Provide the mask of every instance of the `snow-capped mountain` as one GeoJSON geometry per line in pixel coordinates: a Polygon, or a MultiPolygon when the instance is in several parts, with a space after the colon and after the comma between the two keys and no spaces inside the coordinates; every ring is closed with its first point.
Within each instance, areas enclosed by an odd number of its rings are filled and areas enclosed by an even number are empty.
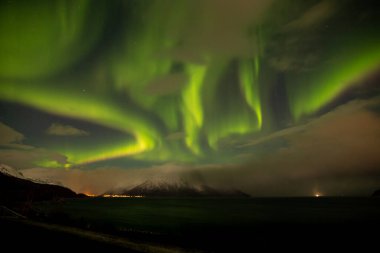
{"type": "Polygon", "coordinates": [[[25,179],[36,183],[43,184],[56,185],[65,187],[64,186],[62,183],[48,180],[49,179],[39,179],[25,178],[25,179]]]}
{"type": "Polygon", "coordinates": [[[242,192],[238,190],[232,189],[225,190],[219,189],[214,188],[204,184],[191,184],[184,180],[173,181],[173,182],[162,180],[147,180],[142,183],[138,185],[128,189],[121,189],[113,191],[106,192],[105,194],[115,194],[135,196],[156,197],[249,197],[249,195],[242,192]]]}
{"type": "Polygon", "coordinates": [[[25,179],[26,179],[21,172],[20,172],[13,168],[9,166],[4,164],[0,164],[0,173],[1,173],[18,178],[25,179]]]}
{"type": "Polygon", "coordinates": [[[24,177],[23,174],[18,171],[10,166],[2,164],[0,166],[0,203],[9,203],[27,201],[36,201],[57,199],[64,198],[74,198],[78,196],[75,192],[65,187],[49,183],[39,180],[32,180],[24,177]]]}
{"type": "Polygon", "coordinates": [[[26,180],[31,181],[35,183],[42,184],[56,185],[63,186],[61,183],[47,180],[38,179],[34,179],[27,177],[24,176],[21,172],[10,166],[4,164],[0,164],[0,173],[14,177],[26,180]]]}

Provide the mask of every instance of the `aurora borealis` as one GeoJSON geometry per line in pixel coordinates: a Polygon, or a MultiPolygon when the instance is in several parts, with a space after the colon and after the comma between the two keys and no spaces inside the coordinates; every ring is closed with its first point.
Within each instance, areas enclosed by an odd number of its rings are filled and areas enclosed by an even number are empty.
{"type": "Polygon", "coordinates": [[[25,1],[21,0],[0,2],[0,97],[2,114],[0,120],[11,136],[11,130],[19,134],[18,138],[1,141],[1,159],[8,163],[18,160],[12,152],[28,152],[30,158],[23,168],[38,168],[63,171],[75,169],[89,170],[110,165],[125,168],[159,166],[170,164],[197,167],[207,166],[242,165],[285,146],[276,142],[265,148],[252,144],[288,129],[299,128],[349,102],[358,99],[373,99],[379,95],[378,72],[380,68],[380,17],[375,1],[296,0],[145,0],[123,0],[101,1],[79,0],[25,1]]]}

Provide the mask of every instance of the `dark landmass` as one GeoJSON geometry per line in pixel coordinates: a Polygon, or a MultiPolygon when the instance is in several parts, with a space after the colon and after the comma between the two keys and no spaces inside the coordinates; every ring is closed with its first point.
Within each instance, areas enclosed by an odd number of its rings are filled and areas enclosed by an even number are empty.
{"type": "Polygon", "coordinates": [[[372,195],[372,197],[380,197],[380,189],[379,189],[375,191],[374,191],[372,195]]]}
{"type": "Polygon", "coordinates": [[[16,177],[4,173],[0,173],[0,204],[6,204],[18,202],[28,202],[48,200],[55,200],[63,198],[74,198],[78,196],[75,192],[65,187],[57,185],[39,183],[33,182],[29,180],[16,177]]]}
{"type": "Polygon", "coordinates": [[[104,236],[100,234],[68,227],[51,224],[47,224],[28,220],[6,219],[0,217],[1,249],[17,252],[22,251],[29,252],[33,251],[40,252],[72,252],[76,249],[84,249],[88,252],[123,252],[128,253],[143,252],[141,251],[135,250],[109,236],[104,236]]]}
{"type": "Polygon", "coordinates": [[[109,234],[142,242],[173,246],[197,252],[248,252],[263,248],[285,251],[283,249],[309,251],[317,249],[324,250],[333,247],[347,250],[354,248],[362,253],[367,246],[377,244],[377,234],[372,231],[377,230],[380,223],[380,199],[367,197],[274,198],[155,198],[93,198],[68,200],[62,203],[36,203],[36,207],[45,213],[50,222],[73,226],[109,234]]]}
{"type": "MultiPolygon", "coordinates": [[[[237,190],[221,191],[205,185],[192,186],[183,181],[172,184],[147,181],[128,190],[107,193],[109,194],[144,195],[145,198],[120,199],[98,198],[85,198],[62,186],[35,182],[5,173],[0,173],[0,230],[3,249],[49,252],[54,250],[71,251],[75,248],[86,248],[87,251],[99,252],[242,252],[276,250],[298,252],[332,249],[365,251],[377,246],[377,230],[380,224],[380,203],[378,198],[248,198],[246,194],[237,190]],[[20,212],[13,203],[30,203],[31,212],[20,212]]],[[[379,196],[380,191],[375,191],[373,196],[379,196]]]]}
{"type": "MultiPolygon", "coordinates": [[[[246,218],[240,219],[241,211],[236,214],[231,212],[226,219],[216,223],[212,221],[203,220],[194,213],[190,221],[176,217],[175,212],[165,215],[166,210],[175,210],[176,206],[169,206],[165,211],[153,217],[146,216],[155,205],[147,204],[138,206],[140,210],[133,219],[135,223],[146,222],[143,226],[146,231],[121,230],[119,225],[115,224],[114,231],[108,230],[104,227],[102,232],[99,227],[77,228],[73,226],[50,224],[25,220],[0,219],[0,230],[3,248],[10,248],[15,251],[20,250],[38,250],[38,252],[50,252],[56,249],[71,251],[75,248],[79,249],[84,248],[90,252],[178,252],[260,252],[272,250],[278,251],[305,252],[325,251],[330,250],[368,252],[378,247],[378,233],[379,219],[368,218],[363,216],[358,217],[355,213],[358,209],[351,211],[346,208],[345,215],[349,214],[358,219],[337,219],[330,222],[310,219],[304,220],[296,211],[292,217],[294,210],[290,205],[279,209],[271,205],[278,200],[270,200],[268,204],[259,200],[261,204],[254,209],[249,208],[249,212],[256,210],[252,216],[266,213],[268,217],[276,218],[276,213],[294,218],[280,221],[275,219],[272,221],[258,217],[257,221],[253,222],[246,218]],[[151,233],[149,223],[155,223],[160,226],[165,226],[170,229],[162,233],[151,233]],[[236,219],[246,222],[228,222],[236,219]],[[174,223],[166,223],[169,217],[174,223]],[[260,206],[265,208],[260,211],[260,206]],[[140,221],[136,218],[140,217],[140,221]]],[[[307,216],[311,216],[310,212],[334,214],[338,209],[342,210],[338,200],[330,199],[326,203],[339,203],[337,207],[318,208],[312,207],[303,213],[307,216]]],[[[76,200],[80,206],[87,201],[98,203],[104,202],[103,210],[96,219],[101,220],[107,218],[101,215],[106,213],[110,206],[109,201],[117,203],[121,200],[99,199],[76,200]]],[[[82,211],[96,210],[95,206],[88,206],[90,208],[82,211]]],[[[371,213],[375,209],[364,211],[363,214],[371,213]]],[[[289,202],[302,205],[302,199],[299,204],[294,200],[289,202]]],[[[284,203],[288,201],[279,199],[278,203],[284,203]]],[[[112,210],[121,213],[115,206],[112,210]]],[[[154,198],[153,203],[160,200],[154,198]]],[[[94,214],[88,214],[88,219],[94,214]]]]}
{"type": "Polygon", "coordinates": [[[148,180],[130,189],[125,189],[114,191],[109,191],[104,194],[117,194],[134,196],[155,197],[218,197],[239,198],[243,198],[250,197],[249,195],[241,191],[233,189],[227,190],[222,190],[211,187],[204,184],[195,186],[190,184],[185,181],[181,181],[173,183],[163,182],[158,181],[158,182],[148,180]]]}

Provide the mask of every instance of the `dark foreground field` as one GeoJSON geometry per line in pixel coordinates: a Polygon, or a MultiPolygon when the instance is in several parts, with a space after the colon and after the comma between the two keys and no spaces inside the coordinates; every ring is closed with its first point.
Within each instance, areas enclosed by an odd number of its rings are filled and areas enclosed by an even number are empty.
{"type": "Polygon", "coordinates": [[[26,243],[26,239],[35,247],[52,244],[56,247],[64,247],[69,248],[73,245],[83,245],[90,250],[101,251],[108,249],[110,253],[121,249],[125,252],[173,252],[190,251],[213,252],[246,252],[261,249],[271,249],[305,251],[336,249],[343,250],[366,250],[377,244],[380,221],[380,198],[304,198],[212,199],[112,199],[92,198],[88,199],[67,200],[62,202],[42,202],[35,205],[34,219],[53,224],[62,224],[44,228],[31,224],[9,221],[1,227],[2,233],[12,230],[12,235],[9,231],[6,236],[26,243]],[[87,230],[112,235],[110,240],[90,235],[82,236],[87,230]],[[141,246],[127,249],[129,244],[117,244],[117,238],[126,239],[141,246]],[[60,230],[61,225],[79,228],[75,233],[60,230]],[[145,248],[140,245],[155,245],[145,248]]]}

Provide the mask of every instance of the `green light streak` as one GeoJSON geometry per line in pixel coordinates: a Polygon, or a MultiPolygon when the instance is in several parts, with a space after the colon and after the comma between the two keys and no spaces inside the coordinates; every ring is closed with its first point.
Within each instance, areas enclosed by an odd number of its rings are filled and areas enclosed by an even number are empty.
{"type": "Polygon", "coordinates": [[[221,64],[218,68],[218,64],[211,69],[213,73],[208,75],[207,82],[208,86],[204,95],[205,107],[207,113],[205,125],[205,131],[208,143],[211,148],[215,150],[219,149],[218,144],[220,141],[230,136],[247,134],[257,131],[261,128],[261,108],[258,89],[258,82],[253,81],[259,72],[259,68],[254,66],[254,61],[250,60],[240,60],[237,69],[237,74],[236,78],[238,82],[231,81],[226,84],[223,79],[223,75],[231,66],[227,64],[221,64]]]}
{"type": "Polygon", "coordinates": [[[354,48],[349,48],[340,53],[340,54],[334,57],[339,59],[334,61],[322,67],[316,72],[316,76],[308,76],[308,79],[304,79],[295,84],[289,84],[288,89],[291,109],[294,119],[299,120],[303,115],[308,115],[318,110],[339,95],[343,91],[357,82],[363,77],[369,74],[380,66],[380,48],[376,42],[375,39],[369,43],[356,44],[354,48]]]}
{"type": "Polygon", "coordinates": [[[189,76],[189,82],[187,86],[183,91],[182,95],[183,103],[183,122],[186,135],[185,140],[186,145],[196,154],[200,154],[201,150],[199,144],[199,131],[202,126],[203,122],[203,113],[201,97],[201,90],[207,69],[207,66],[201,65],[188,65],[187,68],[187,72],[189,76]]]}
{"type": "Polygon", "coordinates": [[[183,140],[175,140],[173,141],[169,141],[153,150],[138,154],[133,157],[134,159],[148,161],[161,161],[166,162],[164,161],[181,162],[192,162],[198,158],[197,155],[190,152],[183,142],[183,140]]]}
{"type": "Polygon", "coordinates": [[[20,85],[6,84],[2,83],[2,89],[0,89],[0,99],[16,102],[34,107],[50,113],[73,118],[81,119],[128,133],[131,133],[135,138],[135,143],[129,143],[129,142],[111,149],[109,147],[96,151],[91,152],[91,154],[83,157],[80,155],[68,154],[70,163],[80,164],[121,157],[143,152],[152,149],[161,142],[161,137],[150,121],[131,111],[127,108],[123,109],[106,98],[102,97],[83,95],[71,92],[67,89],[59,90],[49,90],[42,86],[28,85],[20,85]]]}
{"type": "Polygon", "coordinates": [[[114,79],[114,86],[119,91],[128,93],[135,102],[147,109],[152,109],[157,101],[158,96],[146,93],[146,87],[151,81],[168,74],[172,66],[173,61],[168,54],[179,40],[178,36],[181,31],[184,20],[188,15],[185,7],[190,3],[182,0],[174,1],[164,1],[152,1],[147,5],[142,2],[139,6],[144,13],[143,15],[139,12],[132,16],[133,23],[133,27],[127,24],[125,34],[127,34],[120,48],[119,46],[110,61],[110,70],[114,79]]]}
{"type": "Polygon", "coordinates": [[[260,57],[256,56],[253,62],[249,60],[245,60],[241,61],[239,70],[240,86],[241,84],[242,93],[247,103],[256,115],[257,119],[257,128],[261,130],[262,124],[262,118],[260,98],[259,89],[259,70],[260,72],[259,58],[260,57]]]}
{"type": "MultiPolygon", "coordinates": [[[[280,106],[284,105],[286,122],[289,109],[295,121],[317,112],[340,94],[380,66],[380,41],[373,25],[363,32],[345,30],[337,23],[335,29],[346,38],[336,37],[333,42],[326,39],[326,45],[321,45],[321,53],[310,52],[310,62],[296,60],[300,53],[314,47],[319,38],[325,36],[324,32],[308,30],[301,25],[299,37],[297,25],[288,31],[286,24],[294,21],[304,5],[288,11],[289,16],[274,18],[269,14],[263,20],[254,18],[248,13],[240,19],[236,13],[231,13],[231,24],[216,30],[213,26],[221,17],[207,9],[214,5],[209,1],[166,0],[130,1],[51,0],[47,1],[14,1],[0,4],[0,100],[22,104],[52,114],[88,122],[124,133],[126,137],[108,142],[94,138],[90,141],[92,146],[79,139],[57,144],[52,148],[67,157],[67,165],[48,159],[35,162],[37,166],[56,168],[87,164],[116,158],[131,157],[136,160],[197,162],[223,153],[223,145],[237,136],[244,138],[267,127],[271,130],[276,128],[270,119],[282,113],[280,106]],[[282,83],[275,83],[276,76],[285,76],[287,93],[282,94],[283,88],[276,90],[282,83]],[[304,35],[306,46],[298,51],[298,43],[304,35]],[[273,101],[266,101],[279,97],[285,101],[279,101],[272,110],[273,101]],[[279,44],[289,46],[278,56],[279,44]],[[273,41],[278,38],[284,39],[284,44],[273,41]],[[263,48],[263,34],[268,48],[263,48]],[[118,27],[103,27],[116,23],[118,27]],[[277,96],[273,96],[276,91],[282,92],[277,96]],[[211,49],[213,43],[220,44],[211,49]]],[[[46,143],[53,146],[54,139],[46,139],[46,143]]]]}
{"type": "Polygon", "coordinates": [[[38,166],[46,168],[60,168],[64,167],[64,164],[62,164],[55,160],[49,160],[48,159],[44,160],[38,161],[34,163],[37,167],[38,166]]]}
{"type": "Polygon", "coordinates": [[[60,151],[68,158],[68,164],[80,165],[81,164],[87,164],[106,160],[119,158],[131,156],[145,152],[150,151],[153,147],[153,143],[151,143],[151,140],[143,139],[138,139],[134,141],[122,141],[119,143],[114,144],[110,146],[104,146],[104,145],[93,147],[89,149],[73,149],[67,150],[57,149],[60,151]]]}
{"type": "Polygon", "coordinates": [[[188,65],[187,72],[190,77],[188,86],[184,89],[183,94],[183,99],[184,105],[194,122],[195,126],[201,127],[203,122],[203,117],[201,97],[201,90],[204,78],[206,73],[207,68],[206,66],[188,65]]]}
{"type": "Polygon", "coordinates": [[[218,142],[223,139],[232,135],[241,135],[249,133],[253,131],[256,128],[251,126],[256,122],[253,122],[251,113],[247,110],[243,110],[237,109],[236,113],[231,113],[224,115],[222,122],[217,126],[213,126],[214,130],[209,131],[207,136],[210,147],[217,151],[218,148],[218,142]],[[239,114],[237,113],[239,110],[239,114]]]}
{"type": "Polygon", "coordinates": [[[178,105],[180,102],[178,97],[174,96],[166,96],[157,100],[152,109],[162,120],[164,123],[166,127],[170,132],[175,131],[179,131],[180,129],[179,123],[180,111],[178,105]]]}
{"type": "Polygon", "coordinates": [[[50,1],[14,1],[8,4],[2,4],[0,10],[0,33],[2,37],[0,40],[0,77],[5,78],[28,79],[29,80],[53,75],[77,61],[90,50],[98,39],[100,33],[103,27],[103,22],[105,15],[106,6],[100,1],[96,3],[88,0],[69,1],[64,0],[50,1]],[[89,20],[93,24],[90,30],[86,25],[89,20]]]}

